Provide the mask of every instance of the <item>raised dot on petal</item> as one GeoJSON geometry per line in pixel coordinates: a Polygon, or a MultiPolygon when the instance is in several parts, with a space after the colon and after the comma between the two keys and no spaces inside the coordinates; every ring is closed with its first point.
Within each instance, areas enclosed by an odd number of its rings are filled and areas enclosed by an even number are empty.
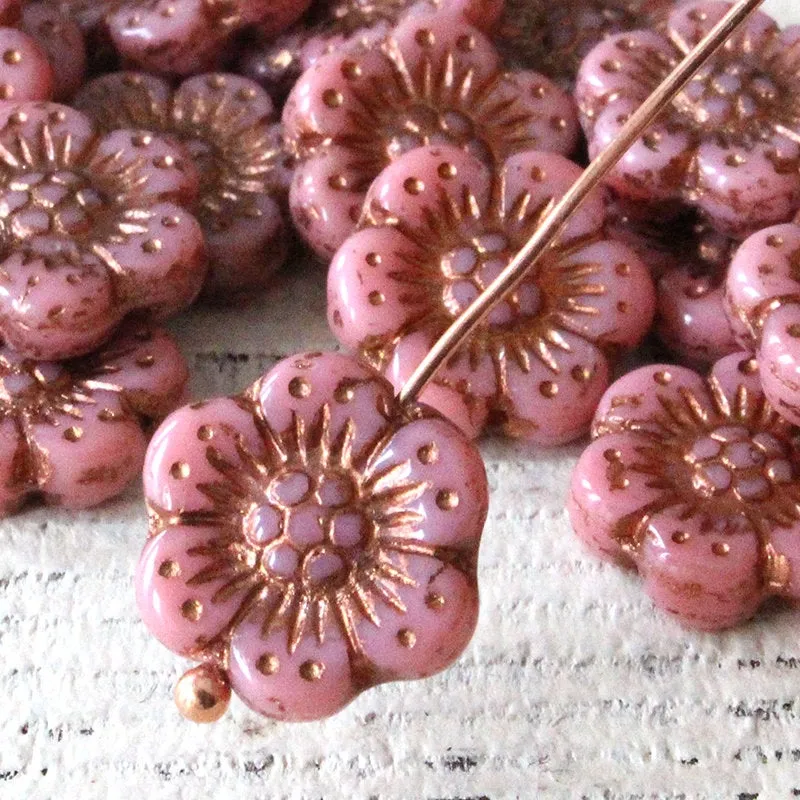
{"type": "Polygon", "coordinates": [[[541,182],[545,180],[547,176],[546,171],[542,168],[538,166],[534,166],[531,170],[530,176],[533,181],[537,182],[541,182]]]}
{"type": "Polygon", "coordinates": [[[458,493],[451,490],[442,490],[437,494],[436,503],[439,509],[445,511],[453,510],[458,507],[460,500],[458,493]]]}
{"type": "Polygon", "coordinates": [[[619,276],[624,277],[630,275],[631,269],[630,265],[625,263],[621,263],[616,265],[615,269],[615,273],[619,276]]]}
{"type": "Polygon", "coordinates": [[[455,165],[451,163],[447,162],[442,162],[438,167],[437,172],[439,176],[443,179],[451,179],[457,176],[457,169],[455,165]]]}
{"type": "Polygon", "coordinates": [[[163,247],[163,243],[158,239],[150,239],[145,241],[142,245],[142,249],[145,253],[149,254],[153,254],[157,253],[161,251],[163,247]]]}
{"type": "Polygon", "coordinates": [[[548,399],[552,399],[558,394],[559,388],[556,382],[549,381],[540,382],[539,390],[542,396],[548,399]]]}
{"type": "Polygon", "coordinates": [[[179,564],[171,559],[167,559],[160,564],[158,571],[159,576],[168,579],[179,577],[181,571],[179,564]]]}
{"type": "Polygon", "coordinates": [[[334,399],[341,404],[346,404],[352,401],[355,396],[355,387],[350,381],[344,380],[336,388],[334,392],[334,399]]]}
{"type": "Polygon", "coordinates": [[[362,72],[361,68],[357,62],[350,60],[345,60],[342,64],[340,70],[343,76],[349,80],[355,79],[361,76],[362,72]]]}
{"type": "Polygon", "coordinates": [[[425,603],[428,608],[432,610],[440,610],[445,606],[446,602],[444,597],[441,593],[433,592],[427,595],[425,599],[425,603]]]}
{"type": "Polygon", "coordinates": [[[81,439],[83,435],[83,429],[77,426],[71,426],[65,430],[63,436],[65,440],[72,443],[77,442],[81,439]]]}
{"type": "Polygon", "coordinates": [[[725,556],[729,554],[731,549],[729,544],[722,542],[716,542],[712,544],[712,551],[714,555],[719,556],[725,556]]]}
{"type": "Polygon", "coordinates": [[[168,169],[174,167],[176,164],[176,159],[171,155],[163,155],[153,159],[153,164],[156,168],[163,169],[168,169]]]}
{"type": "Polygon", "coordinates": [[[183,617],[189,621],[195,622],[199,620],[202,615],[203,609],[202,603],[195,599],[191,599],[184,602],[181,607],[181,613],[183,617]]]}
{"type": "Polygon", "coordinates": [[[670,384],[673,378],[672,374],[667,370],[655,372],[653,376],[653,380],[658,384],[662,386],[666,386],[670,384]]]}
{"type": "Polygon", "coordinates": [[[429,465],[436,463],[439,457],[439,450],[437,445],[434,441],[419,448],[417,455],[418,459],[422,464],[429,465]]]}
{"type": "Polygon", "coordinates": [[[424,28],[419,28],[415,34],[415,42],[422,47],[429,47],[435,45],[435,35],[430,29],[424,28]]]}
{"type": "Polygon", "coordinates": [[[384,294],[381,292],[376,290],[369,293],[368,297],[369,303],[373,306],[379,306],[384,304],[386,299],[384,294]]]}
{"type": "Polygon", "coordinates": [[[380,265],[382,261],[380,254],[374,252],[370,252],[365,256],[365,260],[368,265],[372,267],[376,267],[380,265]]]}
{"type": "Polygon", "coordinates": [[[796,338],[800,338],[800,324],[794,323],[787,327],[787,332],[791,337],[796,338]]]}
{"type": "Polygon", "coordinates": [[[330,108],[337,108],[342,106],[344,99],[342,93],[335,89],[331,89],[324,90],[322,97],[324,104],[330,108]]]}
{"type": "Polygon", "coordinates": [[[752,359],[745,359],[739,362],[738,369],[740,373],[749,376],[757,373],[759,369],[758,363],[756,359],[750,358],[752,359]]]}
{"type": "Polygon", "coordinates": [[[309,660],[302,664],[299,669],[299,673],[302,679],[311,682],[317,682],[322,678],[325,670],[325,666],[322,662],[309,660]]]}
{"type": "Polygon", "coordinates": [[[746,157],[742,155],[737,153],[733,153],[726,156],[725,161],[726,165],[733,168],[737,168],[743,166],[746,162],[746,157]]]}
{"type": "Polygon", "coordinates": [[[186,479],[190,476],[191,472],[190,466],[184,462],[179,461],[173,463],[170,468],[170,474],[173,479],[178,480],[182,480],[186,479]]]}
{"type": "Polygon", "coordinates": [[[138,357],[135,362],[137,367],[145,369],[152,367],[155,363],[155,357],[151,354],[145,354],[138,357]]]}
{"type": "Polygon", "coordinates": [[[408,177],[403,184],[404,190],[411,195],[416,196],[422,193],[425,189],[425,185],[423,181],[414,177],[408,177]]]}
{"type": "Polygon", "coordinates": [[[689,534],[684,531],[675,531],[671,537],[672,541],[677,544],[682,544],[688,541],[690,537],[689,534]]]}
{"type": "Polygon", "coordinates": [[[592,373],[588,367],[581,365],[574,366],[571,371],[571,375],[574,380],[579,383],[584,383],[590,380],[592,373]]]}
{"type": "Polygon", "coordinates": [[[263,676],[270,676],[275,674],[279,671],[280,665],[280,661],[277,655],[270,653],[265,653],[258,658],[256,662],[256,668],[263,676]]]}
{"type": "Polygon", "coordinates": [[[417,640],[417,636],[415,632],[409,629],[402,629],[397,633],[397,638],[400,646],[406,649],[412,649],[415,647],[417,640]]]}
{"type": "Polygon", "coordinates": [[[14,87],[6,83],[2,83],[0,86],[0,98],[7,100],[11,99],[14,94],[14,87]]]}
{"type": "Polygon", "coordinates": [[[781,248],[784,244],[784,238],[778,235],[772,234],[767,237],[766,242],[767,245],[772,248],[781,248]]]}
{"type": "Polygon", "coordinates": [[[299,399],[306,398],[311,394],[312,388],[310,383],[306,378],[296,377],[289,382],[288,390],[291,396],[299,399]]]}
{"type": "Polygon", "coordinates": [[[3,60],[5,64],[10,65],[15,65],[19,64],[22,60],[22,54],[20,50],[14,49],[7,49],[3,54],[3,60]]]}
{"type": "Polygon", "coordinates": [[[213,438],[214,434],[212,427],[207,425],[202,425],[204,426],[199,427],[197,433],[197,438],[201,441],[209,441],[213,438]]]}

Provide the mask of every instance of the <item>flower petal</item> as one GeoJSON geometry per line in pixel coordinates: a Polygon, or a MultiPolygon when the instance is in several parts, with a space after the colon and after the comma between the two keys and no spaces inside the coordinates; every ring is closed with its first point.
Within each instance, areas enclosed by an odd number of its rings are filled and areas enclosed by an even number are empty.
{"type": "Polygon", "coordinates": [[[39,450],[46,455],[47,465],[39,488],[48,503],[72,509],[92,507],[120,493],[139,472],[144,459],[146,440],[139,423],[133,416],[120,408],[118,396],[108,392],[95,392],[92,404],[79,404],[80,418],[65,414],[57,416],[56,424],[36,423],[31,424],[31,438],[39,450]]]}
{"type": "MultiPolygon", "coordinates": [[[[475,363],[465,354],[459,354],[442,367],[434,380],[421,394],[419,401],[430,406],[455,425],[470,439],[477,438],[486,423],[490,408],[490,402],[497,394],[497,383],[495,370],[490,356],[486,353],[475,363]]],[[[387,367],[386,373],[396,390],[400,391],[429,351],[433,341],[429,332],[417,332],[403,337],[397,344],[391,361],[387,367]]]]}
{"type": "Polygon", "coordinates": [[[328,318],[331,329],[342,344],[355,349],[387,338],[391,339],[405,324],[428,308],[430,287],[404,281],[402,276],[413,277],[415,265],[421,263],[422,251],[416,244],[393,226],[361,230],[351,235],[337,252],[330,266],[328,276],[328,318]]]}
{"type": "MultiPolygon", "coordinates": [[[[674,201],[682,194],[695,148],[692,135],[685,129],[662,122],[656,122],[643,137],[636,141],[609,175],[607,182],[625,198],[653,202],[674,201]]],[[[639,105],[633,101],[620,100],[611,104],[599,114],[590,137],[590,154],[594,157],[619,136],[621,129],[639,105]]]]}
{"type": "Polygon", "coordinates": [[[381,623],[377,626],[365,620],[357,628],[364,654],[382,680],[406,680],[426,678],[446,668],[461,655],[471,639],[478,621],[478,589],[475,580],[452,566],[446,565],[435,559],[412,555],[405,560],[404,568],[416,585],[399,587],[398,594],[405,608],[404,612],[379,601],[375,611],[381,623]]]}
{"type": "Polygon", "coordinates": [[[212,302],[233,302],[250,299],[253,293],[266,287],[274,273],[285,261],[288,250],[289,235],[279,205],[268,195],[256,195],[245,209],[236,209],[227,217],[222,225],[204,227],[204,234],[208,249],[209,271],[203,290],[203,297],[212,302]]]}
{"type": "Polygon", "coordinates": [[[0,29],[0,52],[15,54],[10,58],[4,58],[0,63],[0,95],[4,101],[47,100],[52,96],[54,87],[54,74],[46,52],[33,36],[16,28],[4,27],[0,29]]]}
{"type": "Polygon", "coordinates": [[[124,312],[115,305],[111,282],[103,265],[92,255],[83,255],[81,263],[71,263],[62,254],[40,258],[15,252],[0,264],[0,329],[6,342],[29,357],[47,360],[57,360],[77,356],[91,351],[106,341],[124,312]]]}
{"type": "Polygon", "coordinates": [[[739,340],[748,347],[753,347],[759,335],[765,309],[774,298],[784,298],[800,295],[800,284],[797,280],[795,263],[800,249],[800,225],[788,224],[768,228],[749,237],[741,246],[733,257],[726,280],[726,299],[730,317],[739,340]]]}
{"type": "MultiPolygon", "coordinates": [[[[788,570],[785,583],[779,590],[771,586],[772,591],[786,597],[796,600],[800,600],[800,522],[796,522],[791,528],[774,528],[770,534],[770,543],[773,554],[773,562],[778,569],[779,575],[784,570],[788,570]]],[[[781,580],[785,577],[780,575],[781,580]]]]}
{"type": "Polygon", "coordinates": [[[264,637],[261,633],[261,621],[254,617],[246,620],[238,626],[232,638],[229,671],[231,683],[234,690],[248,706],[257,712],[275,719],[298,722],[323,719],[342,709],[367,685],[364,679],[355,682],[347,645],[340,632],[332,627],[321,645],[311,636],[303,637],[293,653],[289,647],[289,628],[284,626],[264,637]]]}
{"type": "Polygon", "coordinates": [[[172,201],[182,205],[191,205],[198,194],[200,175],[188,152],[178,143],[140,130],[120,129],[106,134],[99,142],[90,167],[94,174],[93,178],[100,186],[104,177],[125,172],[131,204],[141,203],[142,199],[172,201]]]}
{"type": "MultiPolygon", "coordinates": [[[[540,212],[561,199],[581,176],[582,170],[577,164],[557,154],[527,151],[513,155],[507,159],[502,173],[503,205],[507,225],[524,231],[528,239],[531,215],[540,212]],[[525,209],[522,219],[516,209],[525,209]]],[[[605,212],[602,192],[598,190],[592,193],[576,212],[571,215],[560,237],[560,241],[566,243],[599,233],[604,224],[605,212]]]]}
{"type": "Polygon", "coordinates": [[[107,15],[106,21],[110,35],[117,50],[126,62],[137,65],[149,70],[177,74],[186,74],[203,71],[212,65],[222,49],[227,31],[222,18],[217,23],[212,15],[207,13],[207,7],[203,0],[158,0],[154,3],[137,8],[135,15],[125,5],[107,15]]]}
{"type": "Polygon", "coordinates": [[[744,148],[722,143],[711,137],[703,141],[697,153],[697,188],[691,194],[690,201],[705,212],[717,230],[741,239],[758,230],[790,219],[800,202],[800,143],[787,140],[780,135],[744,148]]]}
{"type": "Polygon", "coordinates": [[[122,395],[124,405],[138,415],[150,420],[162,418],[172,411],[183,396],[189,376],[187,364],[175,342],[163,329],[144,324],[130,324],[107,346],[87,359],[78,369],[83,376],[83,384],[92,387],[105,387],[122,395]]]}
{"type": "Polygon", "coordinates": [[[582,454],[572,475],[570,492],[567,506],[573,528],[579,537],[594,551],[604,558],[616,561],[627,567],[634,564],[630,549],[625,549],[624,545],[635,545],[635,538],[638,534],[637,526],[645,519],[648,505],[658,502],[659,491],[649,485],[650,476],[635,468],[640,461],[636,438],[626,433],[604,435],[590,444],[582,454]]]}
{"type": "Polygon", "coordinates": [[[659,607],[678,617],[683,624],[703,630],[718,630],[734,626],[752,617],[763,599],[758,538],[753,532],[726,535],[704,531],[698,518],[683,519],[667,511],[653,518],[637,559],[639,570],[644,578],[646,591],[659,607]]]}
{"type": "Polygon", "coordinates": [[[218,575],[204,575],[204,571],[214,562],[202,552],[203,548],[225,547],[219,529],[179,526],[170,528],[147,542],[139,561],[135,579],[137,604],[142,618],[149,629],[166,647],[179,654],[192,655],[225,629],[240,607],[248,587],[243,585],[241,589],[230,594],[217,595],[236,575],[234,570],[218,575]]]}
{"type": "Polygon", "coordinates": [[[257,386],[257,398],[265,418],[277,434],[292,430],[309,435],[318,428],[323,418],[324,409],[328,409],[327,438],[331,444],[345,437],[354,460],[358,460],[369,452],[389,428],[390,410],[394,408],[394,394],[390,383],[377,373],[352,358],[332,353],[293,356],[278,363],[257,386]]]}
{"type": "Polygon", "coordinates": [[[659,430],[657,422],[665,413],[665,403],[672,405],[682,413],[691,414],[686,398],[691,397],[701,409],[713,409],[713,402],[705,382],[701,376],[688,368],[656,364],[635,370],[616,381],[607,391],[597,407],[593,424],[593,432],[596,437],[605,433],[629,430],[647,430],[652,426],[659,430]]]}
{"type": "Polygon", "coordinates": [[[237,466],[241,459],[236,445],[241,442],[253,455],[260,456],[267,446],[255,426],[252,410],[247,408],[244,403],[232,398],[220,398],[207,402],[185,407],[175,412],[163,422],[154,435],[148,449],[144,469],[144,495],[152,506],[165,512],[188,512],[211,509],[213,505],[209,497],[200,490],[200,486],[222,482],[226,479],[208,459],[210,449],[222,459],[237,466]]]}
{"type": "Polygon", "coordinates": [[[295,170],[289,196],[290,209],[295,225],[304,238],[319,256],[329,260],[354,229],[361,215],[366,190],[360,172],[349,163],[348,153],[344,148],[331,146],[322,154],[299,164],[295,170]]]}
{"type": "Polygon", "coordinates": [[[637,105],[641,104],[670,70],[675,58],[675,51],[668,39],[656,32],[642,30],[631,33],[623,33],[610,36],[595,46],[582,62],[576,81],[576,97],[579,107],[591,126],[593,120],[605,108],[621,99],[630,101],[637,105]]]}
{"type": "MultiPolygon", "coordinates": [[[[564,309],[563,315],[573,331],[601,346],[614,345],[633,347],[648,333],[655,313],[655,292],[649,271],[632,249],[618,242],[607,240],[586,245],[555,264],[553,271],[561,280],[555,283],[556,291],[563,290],[575,299],[576,310],[564,309]],[[592,271],[584,277],[583,273],[588,270],[592,271]]],[[[546,264],[540,280],[541,285],[548,286],[546,264]]]]}
{"type": "Polygon", "coordinates": [[[505,396],[492,405],[505,416],[503,428],[507,435],[545,446],[553,446],[573,441],[588,432],[595,409],[610,381],[610,367],[607,359],[596,346],[579,337],[564,332],[560,337],[569,350],[554,348],[553,356],[558,366],[556,373],[534,353],[528,353],[528,364],[523,368],[517,360],[507,355],[504,371],[506,387],[505,396]]]}
{"type": "Polygon", "coordinates": [[[470,218],[479,219],[486,211],[490,201],[491,170],[477,158],[452,146],[442,145],[416,148],[405,154],[388,166],[376,177],[367,194],[364,206],[367,220],[374,224],[387,224],[400,219],[424,244],[426,237],[441,236],[440,230],[450,224],[469,229],[470,218]]]}
{"type": "Polygon", "coordinates": [[[206,251],[202,231],[196,219],[182,208],[172,203],[162,202],[149,207],[131,222],[135,232],[103,242],[100,253],[108,269],[115,277],[118,292],[127,305],[127,310],[146,309],[154,318],[163,319],[190,305],[200,292],[206,273],[206,251]]]}
{"type": "Polygon", "coordinates": [[[709,377],[709,381],[725,399],[732,409],[739,409],[739,416],[747,416],[756,412],[763,402],[762,376],[755,361],[749,353],[740,351],[725,357],[714,364],[709,377]],[[746,389],[747,401],[740,394],[746,389]]]}
{"type": "Polygon", "coordinates": [[[408,552],[404,548],[415,544],[464,552],[468,556],[473,557],[483,530],[488,502],[485,468],[477,449],[451,424],[436,418],[417,420],[402,427],[385,445],[381,453],[369,466],[366,477],[379,493],[391,492],[393,487],[406,484],[422,484],[425,490],[419,497],[402,505],[397,511],[418,514],[419,522],[409,523],[409,530],[404,532],[405,524],[398,522],[400,529],[397,534],[390,519],[379,534],[389,550],[396,549],[399,553],[408,552]]]}
{"type": "Polygon", "coordinates": [[[691,366],[707,365],[739,349],[730,324],[724,311],[724,286],[711,274],[696,274],[694,265],[687,265],[665,273],[658,283],[658,334],[662,341],[683,360],[691,366]]]}
{"type": "Polygon", "coordinates": [[[772,406],[781,415],[796,425],[800,425],[800,335],[800,306],[795,302],[777,308],[771,313],[765,322],[757,355],[761,382],[764,393],[772,406]]]}

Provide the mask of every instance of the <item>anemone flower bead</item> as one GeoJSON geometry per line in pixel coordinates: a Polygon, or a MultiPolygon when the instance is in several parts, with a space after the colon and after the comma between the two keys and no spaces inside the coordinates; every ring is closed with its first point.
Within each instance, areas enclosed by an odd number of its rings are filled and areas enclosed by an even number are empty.
{"type": "Polygon", "coordinates": [[[11,514],[35,499],[72,509],[91,507],[120,493],[141,469],[145,451],[147,427],[165,416],[181,401],[188,377],[188,369],[174,342],[163,330],[139,323],[131,325],[101,350],[89,356],[61,363],[28,360],[6,347],[0,347],[0,515],[11,514]]]}
{"type": "MultiPolygon", "coordinates": [[[[560,155],[529,151],[515,155],[493,169],[454,147],[428,147],[409,152],[381,173],[368,192],[363,225],[340,248],[331,265],[328,287],[328,312],[331,329],[343,345],[357,350],[386,372],[397,388],[403,384],[434,342],[504,268],[541,223],[542,218],[582,174],[580,168],[560,155]]],[[[501,422],[507,434],[545,445],[564,443],[586,432],[597,404],[609,383],[615,352],[638,343],[648,331],[654,314],[654,290],[648,271],[632,250],[604,235],[604,204],[596,193],[570,220],[558,242],[512,295],[500,303],[445,366],[421,398],[474,436],[488,423],[501,422]]]]}
{"type": "Polygon", "coordinates": [[[100,136],[86,116],[72,109],[52,103],[10,103],[0,107],[0,201],[5,209],[0,241],[0,337],[26,357],[51,360],[84,355],[108,340],[126,316],[137,311],[162,319],[186,307],[199,293],[205,273],[205,250],[200,226],[181,204],[194,201],[199,177],[182,148],[151,135],[123,129],[100,136]]]}
{"type": "Polygon", "coordinates": [[[295,172],[290,197],[292,213],[300,234],[323,256],[330,257],[357,225],[367,187],[383,168],[411,149],[432,144],[454,144],[493,165],[515,153],[533,148],[568,154],[576,147],[578,130],[573,100],[544,77],[531,71],[504,72],[494,47],[482,32],[466,23],[460,13],[442,11],[437,13],[415,14],[404,19],[382,46],[359,53],[334,53],[319,59],[297,82],[283,110],[286,140],[302,161],[295,172]]]}
{"type": "Polygon", "coordinates": [[[228,685],[257,713],[292,721],[321,719],[338,711],[362,691],[381,682],[428,677],[449,665],[466,648],[476,624],[478,609],[476,567],[478,548],[487,510],[487,481],[480,455],[455,427],[424,406],[398,407],[390,383],[354,360],[340,355],[319,353],[293,356],[278,365],[242,395],[198,404],[173,413],[156,433],[148,451],[143,479],[150,516],[150,537],[139,563],[136,582],[139,608],[146,624],[160,641],[175,652],[205,663],[182,678],[175,695],[182,712],[196,721],[211,721],[223,712],[228,685]],[[209,716],[195,702],[201,687],[212,688],[214,706],[209,716]]]}
{"type": "MultiPolygon", "coordinates": [[[[612,172],[609,181],[622,196],[642,202],[683,201],[700,210],[717,230],[740,239],[765,226],[790,220],[800,201],[800,25],[782,31],[768,15],[758,12],[751,17],[716,56],[699,72],[612,172]]],[[[633,110],[654,90],[670,70],[703,38],[731,7],[730,3],[713,1],[680,4],[671,14],[664,34],[643,30],[614,36],[598,45],[585,59],[578,77],[576,91],[593,155],[615,138],[633,110]]]]}
{"type": "Polygon", "coordinates": [[[83,87],[74,104],[90,116],[105,132],[123,128],[145,129],[183,144],[194,159],[201,179],[195,212],[204,232],[209,258],[209,268],[203,296],[216,301],[232,301],[248,297],[265,286],[286,257],[289,234],[281,214],[291,178],[272,101],[260,85],[240,76],[218,73],[195,76],[173,89],[166,80],[142,73],[114,73],[98,77],[83,87]]]}
{"type": "Polygon", "coordinates": [[[641,368],[616,382],[605,395],[594,420],[594,441],[581,457],[574,472],[568,506],[572,523],[579,536],[603,557],[637,569],[655,603],[688,626],[712,631],[746,622],[768,596],[800,599],[800,458],[796,429],[773,409],[762,390],[757,363],[743,352],[718,361],[707,380],[687,368],[658,365],[641,368]]]}

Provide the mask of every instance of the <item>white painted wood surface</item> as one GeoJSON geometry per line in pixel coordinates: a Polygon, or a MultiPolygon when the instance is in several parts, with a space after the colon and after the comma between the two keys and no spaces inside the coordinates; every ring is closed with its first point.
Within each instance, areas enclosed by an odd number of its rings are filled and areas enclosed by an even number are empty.
{"type": "MultiPolygon", "coordinates": [[[[131,575],[144,538],[145,522],[138,486],[120,501],[81,516],[42,510],[0,523],[0,797],[4,800],[212,798],[400,800],[534,798],[673,799],[728,798],[769,800],[800,797],[800,612],[775,607],[742,630],[715,636],[688,633],[652,609],[635,578],[586,556],[571,533],[563,505],[569,473],[580,448],[548,452],[490,440],[484,446],[492,488],[492,506],[481,555],[482,620],[472,647],[452,670],[427,682],[382,687],[365,694],[338,717],[320,724],[285,726],[262,720],[235,701],[228,716],[211,729],[182,722],[171,704],[171,687],[185,665],[150,638],[136,618],[131,575]]],[[[323,272],[306,267],[290,274],[257,306],[236,312],[195,311],[175,326],[192,366],[195,397],[239,391],[284,353],[333,346],[324,322],[323,272]]],[[[800,18],[799,0],[774,0],[767,5],[785,21],[800,18]]]]}

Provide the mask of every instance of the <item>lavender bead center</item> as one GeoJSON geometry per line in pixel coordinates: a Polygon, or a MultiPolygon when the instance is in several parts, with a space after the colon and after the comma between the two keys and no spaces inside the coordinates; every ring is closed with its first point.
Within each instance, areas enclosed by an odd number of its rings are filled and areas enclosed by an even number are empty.
{"type": "Polygon", "coordinates": [[[764,501],[771,497],[775,487],[787,484],[794,479],[795,472],[787,444],[771,434],[762,432],[754,435],[744,426],[721,426],[693,442],[683,458],[692,468],[692,486],[698,494],[705,498],[719,497],[730,494],[741,501],[764,501]]]}

